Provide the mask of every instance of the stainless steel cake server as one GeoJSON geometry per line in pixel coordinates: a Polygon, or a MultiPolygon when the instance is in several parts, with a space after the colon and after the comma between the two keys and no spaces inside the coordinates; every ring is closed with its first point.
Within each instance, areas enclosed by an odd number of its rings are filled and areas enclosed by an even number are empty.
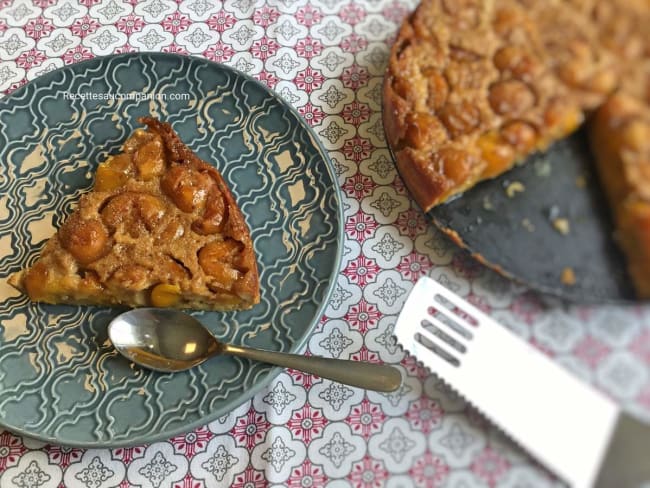
{"type": "Polygon", "coordinates": [[[423,276],[410,293],[394,327],[394,334],[402,347],[464,397],[541,463],[574,488],[637,488],[650,481],[650,427],[622,411],[615,402],[582,381],[472,305],[432,279],[423,276]]]}

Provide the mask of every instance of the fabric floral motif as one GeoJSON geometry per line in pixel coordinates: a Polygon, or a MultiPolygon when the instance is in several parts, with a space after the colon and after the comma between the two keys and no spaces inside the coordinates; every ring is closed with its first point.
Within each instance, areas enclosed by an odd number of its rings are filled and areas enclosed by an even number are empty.
{"type": "Polygon", "coordinates": [[[75,478],[82,482],[87,488],[98,488],[105,481],[114,475],[114,472],[108,468],[103,464],[98,456],[95,456],[88,466],[75,475],[75,478]]]}
{"type": "Polygon", "coordinates": [[[573,350],[573,352],[577,358],[586,363],[589,367],[594,367],[601,363],[609,354],[611,350],[608,346],[592,336],[587,336],[577,344],[573,350]]]}
{"type": "Polygon", "coordinates": [[[322,18],[321,11],[309,5],[304,7],[297,10],[296,17],[298,23],[306,26],[310,27],[320,22],[322,18]]]}
{"type": "Polygon", "coordinates": [[[408,473],[419,486],[425,486],[435,488],[443,486],[447,478],[450,471],[449,467],[441,457],[428,452],[423,457],[419,458],[408,473]]]}
{"type": "Polygon", "coordinates": [[[236,51],[230,46],[220,42],[215,44],[208,49],[203,53],[207,58],[213,61],[222,63],[227,61],[232,58],[236,51]]]}
{"type": "Polygon", "coordinates": [[[50,21],[46,20],[41,17],[30,20],[24,28],[27,35],[31,37],[36,40],[49,35],[54,29],[54,27],[50,21]]]}
{"type": "Polygon", "coordinates": [[[22,48],[26,47],[28,44],[21,40],[16,34],[12,34],[9,38],[1,42],[0,43],[0,47],[10,55],[17,53],[22,48]]]}
{"type": "Polygon", "coordinates": [[[490,448],[486,448],[475,460],[470,468],[478,477],[482,479],[490,486],[495,486],[497,482],[507,471],[509,467],[509,464],[506,459],[490,448]]]}
{"type": "Polygon", "coordinates": [[[232,485],[232,488],[266,488],[268,484],[262,472],[249,467],[242,473],[236,476],[232,485]]]}
{"type": "MultiPolygon", "coordinates": [[[[345,99],[343,92],[337,89],[335,85],[330,85],[326,91],[323,94],[319,95],[318,99],[326,103],[330,108],[334,108],[338,103],[345,99]]],[[[341,132],[337,132],[335,137],[328,137],[328,140],[332,143],[336,142],[339,136],[346,133],[345,131],[341,132]]]]}
{"type": "MultiPolygon", "coordinates": [[[[82,38],[86,37],[86,36],[95,32],[101,25],[100,23],[90,16],[87,15],[82,18],[75,21],[71,27],[71,30],[73,34],[82,38]]],[[[119,29],[121,25],[123,28],[127,28],[126,21],[120,21],[117,25],[119,29]]],[[[141,20],[139,23],[140,26],[144,25],[141,20]]],[[[134,32],[132,30],[126,33],[134,32]]]]}
{"type": "Polygon", "coordinates": [[[357,213],[346,221],[345,228],[346,233],[352,240],[363,241],[372,236],[379,225],[377,223],[370,215],[360,212],[357,213]]]}
{"type": "Polygon", "coordinates": [[[364,398],[358,406],[353,407],[350,414],[347,418],[347,420],[352,427],[353,431],[359,433],[365,438],[380,430],[382,424],[386,417],[379,406],[371,403],[370,401],[364,398]]]}
{"type": "Polygon", "coordinates": [[[207,427],[203,426],[191,432],[177,436],[171,439],[175,451],[189,457],[193,457],[198,452],[205,450],[209,440],[214,436],[207,427]]]}
{"type": "Polygon", "coordinates": [[[158,451],[150,462],[146,464],[138,470],[138,473],[148,479],[155,488],[159,488],[165,478],[176,470],[176,467],[164,457],[162,453],[158,451]]]}
{"type": "Polygon", "coordinates": [[[272,406],[274,410],[279,416],[289,404],[296,399],[296,395],[287,390],[287,389],[281,381],[276,383],[272,391],[262,398],[264,402],[272,406]]]}
{"type": "Polygon", "coordinates": [[[358,258],[350,262],[343,272],[348,276],[353,283],[363,286],[369,282],[374,281],[380,268],[379,267],[374,260],[365,256],[359,256],[358,258]]]}
{"type": "Polygon", "coordinates": [[[330,304],[333,308],[337,309],[341,306],[342,302],[346,300],[352,296],[350,292],[343,288],[339,285],[336,285],[331,297],[330,304]]]}
{"type": "Polygon", "coordinates": [[[78,46],[74,48],[69,50],[64,54],[62,58],[65,64],[69,64],[83,61],[89,59],[93,58],[91,51],[81,46],[78,46]]]}
{"type": "Polygon", "coordinates": [[[334,328],[330,334],[319,343],[319,345],[331,353],[334,358],[338,358],[343,350],[353,342],[352,340],[344,336],[338,328],[334,328]]]}
{"type": "Polygon", "coordinates": [[[266,85],[266,86],[270,88],[274,88],[277,84],[279,80],[274,74],[266,72],[262,73],[260,73],[255,75],[256,80],[257,79],[266,85]]]}
{"type": "MultiPolygon", "coordinates": [[[[352,306],[344,318],[348,321],[352,327],[364,333],[370,329],[375,327],[381,315],[375,306],[362,299],[357,305],[352,306]]],[[[367,262],[355,263],[358,265],[354,269],[357,274],[363,271],[363,274],[369,281],[370,277],[374,277],[377,270],[373,269],[374,261],[368,260],[367,262]]]]}
{"type": "Polygon", "coordinates": [[[33,49],[23,53],[16,59],[16,64],[21,67],[26,69],[31,68],[35,66],[40,66],[47,58],[38,50],[33,49]]]}
{"type": "Polygon", "coordinates": [[[356,53],[362,51],[367,47],[368,43],[366,39],[354,33],[344,38],[340,45],[341,49],[346,52],[351,52],[356,53]]]}
{"type": "Polygon", "coordinates": [[[12,478],[12,482],[17,486],[21,488],[36,488],[44,484],[51,479],[50,475],[46,473],[41,469],[36,461],[31,461],[26,469],[16,476],[12,478]]]}
{"type": "Polygon", "coordinates": [[[322,43],[308,36],[305,38],[298,41],[295,48],[297,53],[301,56],[310,59],[321,54],[323,48],[322,43]]]}
{"type": "Polygon", "coordinates": [[[316,89],[320,88],[323,84],[324,78],[320,71],[311,69],[310,66],[304,70],[298,73],[294,80],[294,82],[299,89],[303,90],[308,93],[310,93],[316,89]]]}
{"type": "MultiPolygon", "coordinates": [[[[191,25],[191,21],[187,16],[183,15],[178,12],[174,12],[173,14],[165,18],[161,24],[164,29],[169,32],[176,34],[187,29],[191,25]]],[[[136,26],[134,30],[140,30],[143,23],[136,23],[135,18],[132,20],[133,24],[131,25],[136,26]]],[[[128,21],[132,19],[128,18],[125,23],[128,27],[128,21]]]]}
{"type": "Polygon", "coordinates": [[[417,252],[413,252],[401,260],[397,268],[402,274],[406,278],[414,282],[426,273],[432,266],[432,260],[425,254],[421,254],[417,252]]]}
{"type": "Polygon", "coordinates": [[[426,435],[439,426],[444,413],[442,409],[438,403],[431,399],[426,397],[422,397],[411,404],[411,405],[406,415],[406,417],[414,430],[424,432],[426,435]]]}
{"type": "Polygon", "coordinates": [[[370,157],[372,149],[372,145],[368,139],[362,138],[357,136],[347,140],[344,145],[343,151],[347,158],[357,163],[370,157]]]}
{"type": "MultiPolygon", "coordinates": [[[[331,121],[327,127],[318,132],[324,137],[332,143],[335,143],[340,137],[347,132],[334,121],[331,121]]],[[[339,100],[335,98],[326,98],[328,104],[330,101],[339,100]]],[[[318,98],[320,99],[324,96],[322,95],[318,98]]],[[[328,92],[324,93],[327,94],[328,92]]]]}
{"type": "Polygon", "coordinates": [[[275,40],[264,37],[260,40],[254,42],[251,48],[251,53],[257,58],[264,60],[268,59],[271,56],[275,55],[280,46],[275,40]]]}
{"type": "Polygon", "coordinates": [[[319,449],[319,453],[328,458],[329,458],[336,467],[340,467],[343,461],[347,456],[355,451],[354,445],[345,441],[344,437],[338,432],[337,431],[329,442],[319,449]]]}
{"type": "Polygon", "coordinates": [[[182,481],[172,484],[173,488],[202,488],[205,486],[201,482],[196,480],[189,474],[187,474],[182,481]]]}
{"type": "Polygon", "coordinates": [[[3,470],[7,467],[15,464],[23,453],[24,454],[27,450],[24,446],[20,438],[13,435],[9,431],[0,432],[0,470],[3,470]]]}
{"type": "Polygon", "coordinates": [[[267,430],[270,424],[263,413],[256,412],[254,409],[251,409],[246,416],[239,419],[232,431],[232,433],[239,444],[249,449],[251,449],[264,439],[267,430]]]}
{"type": "MultiPolygon", "coordinates": [[[[345,57],[339,56],[333,51],[329,51],[325,57],[319,60],[319,63],[327,68],[331,71],[333,71],[345,61],[345,57]]],[[[329,104],[328,105],[332,106],[332,103],[328,100],[332,100],[331,96],[330,98],[321,99],[329,104]]],[[[334,106],[343,99],[342,97],[334,102],[334,106]]],[[[340,93],[335,88],[329,93],[335,92],[340,93]]]]}
{"type": "Polygon", "coordinates": [[[440,443],[443,447],[448,448],[451,452],[457,456],[461,456],[465,450],[475,442],[475,439],[473,435],[463,430],[463,428],[456,422],[451,429],[448,434],[443,437],[440,441],[440,443]]]}
{"type": "Polygon", "coordinates": [[[298,385],[303,386],[305,390],[309,390],[314,383],[315,376],[311,374],[295,370],[289,369],[288,373],[289,372],[294,380],[294,385],[298,385]]]}
{"type": "Polygon", "coordinates": [[[389,475],[389,473],[385,467],[383,462],[373,459],[367,455],[362,461],[353,465],[352,470],[348,476],[348,479],[353,483],[355,487],[364,488],[381,488],[385,485],[389,475]]]}
{"type": "Polygon", "coordinates": [[[340,14],[341,19],[345,22],[351,25],[355,25],[359,23],[366,17],[366,13],[364,9],[359,5],[354,3],[350,3],[342,8],[340,14]]]}
{"type": "Polygon", "coordinates": [[[305,460],[301,466],[293,470],[288,484],[288,488],[307,488],[314,487],[314,488],[326,486],[328,479],[321,466],[315,465],[309,460],[305,460]]]}
{"type": "Polygon", "coordinates": [[[374,293],[375,296],[381,299],[389,305],[391,306],[395,303],[397,299],[405,294],[406,290],[395,283],[391,278],[387,278],[384,284],[377,289],[374,293]]]}
{"type": "Polygon", "coordinates": [[[425,231],[427,225],[423,215],[414,209],[411,209],[399,215],[396,223],[401,233],[406,235],[411,238],[413,238],[425,231]]]}
{"type": "Polygon", "coordinates": [[[306,404],[302,409],[296,411],[287,424],[287,426],[296,438],[302,440],[305,444],[309,444],[313,438],[320,436],[324,427],[329,422],[323,415],[321,410],[316,409],[306,404]]]}
{"type": "Polygon", "coordinates": [[[288,74],[292,72],[296,68],[301,65],[300,63],[292,59],[290,55],[285,52],[281,57],[272,62],[272,65],[280,69],[284,74],[288,74]]]}
{"type": "Polygon", "coordinates": [[[263,27],[267,27],[277,21],[280,14],[277,9],[264,6],[264,7],[255,11],[253,15],[253,19],[254,23],[263,27]]]}
{"type": "Polygon", "coordinates": [[[201,465],[205,470],[213,474],[218,481],[222,481],[227,471],[231,467],[237,462],[237,458],[229,454],[224,447],[220,445],[217,448],[214,454],[206,461],[201,465]]]}
{"type": "Polygon", "coordinates": [[[326,114],[318,107],[309,103],[304,106],[300,107],[298,110],[300,114],[310,125],[314,125],[318,124],[322,121],[326,114]]]}
{"type": "MultiPolygon", "coordinates": [[[[400,202],[394,198],[388,193],[388,192],[384,191],[369,205],[373,208],[376,208],[385,217],[389,217],[395,209],[401,206],[400,202]]],[[[390,259],[393,253],[394,254],[391,244],[397,242],[393,237],[386,233],[383,237],[388,239],[386,247],[378,246],[378,248],[373,247],[372,250],[382,255],[386,259],[390,259]]],[[[383,165],[379,159],[370,165],[370,168],[374,171],[380,172],[383,171],[383,165]]]]}
{"type": "Polygon", "coordinates": [[[390,325],[384,332],[384,333],[378,336],[375,341],[378,344],[384,347],[390,354],[394,354],[398,350],[399,346],[396,339],[394,335],[393,336],[394,325],[390,325]]]}
{"type": "MultiPolygon", "coordinates": [[[[630,351],[638,357],[642,361],[646,364],[650,366],[650,330],[645,330],[647,331],[642,332],[630,347],[630,351]]],[[[599,359],[604,359],[604,357],[608,351],[605,348],[605,351],[600,351],[601,353],[599,359]]]]}
{"type": "Polygon", "coordinates": [[[281,437],[276,437],[271,445],[271,447],[264,452],[261,457],[265,460],[269,462],[276,472],[280,472],[286,462],[292,458],[296,453],[295,451],[285,445],[285,444],[281,437]]]}
{"type": "Polygon", "coordinates": [[[207,22],[208,26],[212,29],[218,32],[223,32],[228,29],[229,29],[235,25],[236,21],[235,17],[223,10],[210,17],[207,22]]]}
{"type": "Polygon", "coordinates": [[[350,68],[346,68],[341,76],[341,80],[344,87],[353,89],[355,90],[367,84],[369,79],[369,75],[367,69],[356,65],[350,68]]]}
{"type": "MultiPolygon", "coordinates": [[[[369,120],[371,112],[367,104],[361,103],[354,101],[353,103],[347,104],[343,107],[342,115],[344,119],[347,122],[357,126],[369,120]]],[[[372,179],[366,176],[364,180],[365,185],[371,189],[374,187],[374,183],[372,179]]],[[[370,193],[363,193],[356,196],[359,198],[368,196],[370,193]]]]}
{"type": "Polygon", "coordinates": [[[379,361],[377,354],[369,349],[364,345],[360,350],[351,355],[351,360],[359,361],[375,363],[379,361]]]}
{"type": "Polygon", "coordinates": [[[341,384],[337,383],[331,383],[330,386],[319,394],[320,398],[326,401],[331,405],[334,410],[339,410],[344,402],[353,395],[353,391],[349,388],[341,384]]]}
{"type": "Polygon", "coordinates": [[[372,179],[359,173],[354,176],[347,179],[342,188],[349,197],[362,198],[370,195],[376,186],[372,179]]]}
{"type": "Polygon", "coordinates": [[[401,462],[406,452],[416,445],[415,443],[396,426],[391,432],[388,438],[378,445],[379,447],[387,453],[397,462],[401,462]]]}
{"type": "Polygon", "coordinates": [[[121,460],[125,463],[129,464],[132,460],[143,456],[145,450],[143,447],[135,446],[133,447],[119,448],[113,449],[113,457],[121,460]]]}
{"type": "Polygon", "coordinates": [[[279,35],[281,37],[285,40],[289,40],[300,33],[300,30],[295,27],[289,20],[285,20],[284,22],[279,25],[276,29],[276,31],[279,35]]]}

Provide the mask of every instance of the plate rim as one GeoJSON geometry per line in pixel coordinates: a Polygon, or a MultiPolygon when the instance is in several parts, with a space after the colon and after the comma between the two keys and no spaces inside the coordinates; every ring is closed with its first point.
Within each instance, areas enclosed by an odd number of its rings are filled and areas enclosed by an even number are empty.
{"type": "MultiPolygon", "coordinates": [[[[334,183],[334,198],[336,202],[336,213],[338,228],[336,239],[336,256],[321,302],[314,314],[310,324],[295,341],[289,350],[284,352],[298,354],[304,351],[310,338],[323,315],[336,285],[342,262],[345,236],[342,192],[335,169],[327,150],[315,131],[300,114],[296,108],[275,91],[250,75],[230,66],[197,56],[151,51],[144,51],[104,55],[62,66],[29,81],[14,91],[0,99],[0,111],[11,110],[12,100],[18,98],[35,83],[45,83],[62,71],[83,69],[85,65],[100,64],[105,61],[122,58],[136,58],[140,57],[161,58],[200,63],[229,72],[233,75],[253,84],[273,98],[293,115],[301,127],[306,130],[312,142],[324,161],[326,169],[334,183]]],[[[112,442],[111,440],[82,442],[62,440],[56,437],[50,437],[21,428],[17,428],[6,424],[4,418],[0,417],[0,427],[18,435],[44,442],[48,444],[54,443],[62,446],[86,449],[99,448],[114,448],[138,446],[166,440],[212,422],[234,411],[269,385],[286,368],[274,367],[255,384],[234,399],[227,401],[223,408],[212,411],[193,422],[185,423],[180,427],[145,436],[140,436],[130,440],[112,442]]]]}

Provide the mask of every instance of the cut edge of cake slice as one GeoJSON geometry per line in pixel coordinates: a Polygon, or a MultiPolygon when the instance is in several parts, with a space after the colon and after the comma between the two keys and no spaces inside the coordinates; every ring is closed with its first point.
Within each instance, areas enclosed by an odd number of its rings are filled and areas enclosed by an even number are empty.
{"type": "Polygon", "coordinates": [[[589,124],[590,140],[596,162],[599,179],[609,202],[615,226],[615,237],[626,258],[628,272],[634,284],[637,295],[642,298],[650,298],[650,109],[641,101],[624,93],[617,93],[611,97],[597,110],[589,124]]]}

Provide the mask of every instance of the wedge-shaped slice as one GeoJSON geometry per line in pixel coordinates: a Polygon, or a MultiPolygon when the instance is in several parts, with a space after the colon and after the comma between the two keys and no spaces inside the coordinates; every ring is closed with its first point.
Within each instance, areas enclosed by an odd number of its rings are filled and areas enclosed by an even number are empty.
{"type": "Polygon", "coordinates": [[[122,153],[112,156],[98,167],[93,190],[82,196],[76,209],[47,243],[41,255],[32,267],[11,276],[10,283],[23,291],[34,301],[58,304],[83,304],[169,307],[214,310],[247,309],[259,302],[259,279],[251,237],[243,216],[221,175],[215,168],[199,159],[179,138],[170,125],[151,118],[143,118],[149,130],[137,129],[124,145],[122,153]]]}
{"type": "Polygon", "coordinates": [[[643,298],[650,298],[650,109],[637,99],[623,94],[618,94],[611,97],[596,113],[590,125],[590,138],[596,159],[599,176],[611,206],[616,228],[616,237],[627,259],[629,273],[633,280],[638,295],[643,298]]]}

